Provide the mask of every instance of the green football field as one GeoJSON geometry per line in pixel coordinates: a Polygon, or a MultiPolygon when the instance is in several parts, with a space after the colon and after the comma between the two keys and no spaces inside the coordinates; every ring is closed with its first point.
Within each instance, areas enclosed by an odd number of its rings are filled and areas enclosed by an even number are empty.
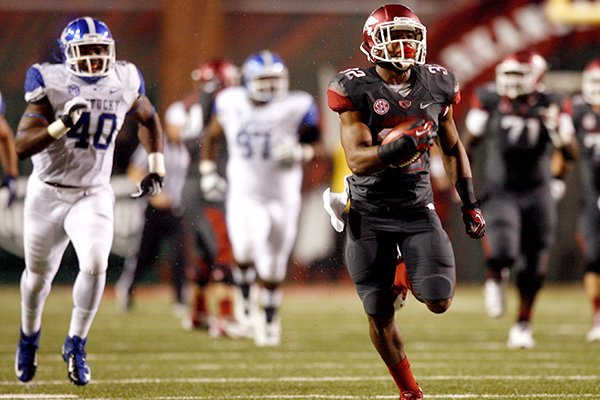
{"type": "MultiPolygon", "coordinates": [[[[0,399],[398,399],[397,389],[368,339],[366,321],[352,287],[345,285],[286,286],[283,311],[283,342],[280,348],[256,348],[251,340],[212,339],[204,332],[182,330],[180,320],[171,314],[170,294],[165,288],[147,291],[138,298],[134,312],[126,315],[117,312],[112,288],[108,287],[88,343],[88,360],[92,369],[92,382],[84,387],[77,387],[68,382],[60,351],[70,316],[70,287],[55,287],[49,297],[44,314],[38,372],[31,384],[19,384],[14,374],[14,352],[17,344],[20,308],[18,288],[13,285],[0,287],[0,399]]],[[[534,329],[537,347],[531,350],[508,350],[505,345],[507,332],[513,320],[516,293],[510,292],[509,316],[493,321],[484,314],[480,286],[463,286],[458,288],[453,306],[445,315],[434,315],[410,297],[405,308],[397,313],[413,370],[428,399],[600,399],[600,343],[589,344],[583,340],[590,324],[590,309],[580,285],[545,287],[538,300],[534,329]]]]}

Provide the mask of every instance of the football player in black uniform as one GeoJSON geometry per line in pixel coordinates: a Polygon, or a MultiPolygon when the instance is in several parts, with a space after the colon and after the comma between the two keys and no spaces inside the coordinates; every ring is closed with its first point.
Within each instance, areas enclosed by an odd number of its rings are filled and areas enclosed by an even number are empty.
{"type": "Polygon", "coordinates": [[[470,165],[453,120],[453,107],[460,99],[458,84],[453,74],[442,66],[425,64],[426,42],[426,28],[409,8],[398,4],[388,4],[373,11],[364,25],[361,49],[375,66],[367,69],[353,68],[341,72],[331,81],[328,91],[328,106],[339,115],[341,126],[341,142],[352,174],[348,179],[350,206],[347,217],[345,255],[347,268],[368,316],[370,337],[398,387],[401,399],[422,399],[423,395],[412,374],[398,327],[395,322],[393,285],[399,249],[406,266],[412,294],[434,313],[443,313],[449,308],[455,289],[455,261],[452,246],[435,210],[429,171],[429,149],[434,141],[442,150],[445,167],[463,202],[462,211],[467,233],[474,238],[481,238],[485,231],[485,223],[474,194],[470,165]],[[382,145],[382,139],[393,127],[407,125],[405,134],[395,141],[382,145]],[[422,152],[422,156],[415,160],[415,156],[422,152]]]}
{"type": "Polygon", "coordinates": [[[582,203],[580,223],[580,230],[583,247],[585,266],[585,272],[583,280],[585,290],[591,303],[593,314],[591,330],[587,333],[586,340],[591,342],[600,340],[600,59],[596,59],[589,62],[585,68],[583,73],[582,96],[574,96],[572,115],[581,151],[581,160],[580,164],[582,203]]]}
{"type": "MultiPolygon", "coordinates": [[[[183,321],[185,328],[206,329],[212,337],[227,336],[234,319],[232,304],[233,297],[228,287],[232,282],[232,271],[234,267],[233,255],[225,224],[224,207],[224,199],[218,196],[209,198],[205,197],[199,187],[200,172],[194,167],[189,170],[183,195],[183,199],[187,214],[188,242],[191,238],[192,257],[196,259],[196,266],[190,274],[194,290],[190,318],[183,321]],[[209,285],[213,285],[212,296],[208,299],[209,285]],[[211,316],[211,308],[215,311],[211,316]]],[[[226,59],[215,59],[202,62],[191,74],[196,90],[184,100],[173,105],[171,111],[180,112],[177,107],[184,107],[184,114],[180,117],[176,114],[170,119],[168,113],[165,119],[166,129],[176,129],[178,125],[170,120],[178,121],[192,159],[191,165],[197,165],[199,158],[199,144],[204,134],[204,130],[213,113],[216,95],[224,88],[239,84],[240,74],[238,67],[226,59]]],[[[219,158],[215,167],[220,171],[224,172],[227,160],[227,155],[225,149],[219,158]]]]}
{"type": "Polygon", "coordinates": [[[535,299],[543,283],[557,219],[556,201],[564,194],[564,174],[577,153],[574,137],[574,129],[569,115],[563,109],[563,102],[559,95],[545,91],[541,83],[548,64],[540,54],[531,49],[509,55],[496,66],[496,82],[478,88],[473,98],[473,105],[466,116],[467,136],[464,141],[468,154],[472,156],[477,144],[485,137],[487,144],[484,172],[485,183],[482,207],[486,215],[488,226],[485,257],[487,266],[486,282],[484,287],[485,303],[488,314],[493,317],[502,316],[505,308],[505,294],[510,269],[514,267],[516,285],[519,293],[519,307],[517,321],[510,330],[507,345],[512,348],[530,348],[535,345],[530,324],[535,299]],[[552,154],[560,154],[565,161],[559,170],[551,171],[552,154]]]}

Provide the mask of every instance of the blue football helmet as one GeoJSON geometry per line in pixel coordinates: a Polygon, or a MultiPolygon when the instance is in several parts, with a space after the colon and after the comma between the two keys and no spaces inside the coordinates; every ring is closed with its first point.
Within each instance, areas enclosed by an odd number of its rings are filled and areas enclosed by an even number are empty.
{"type": "Polygon", "coordinates": [[[80,77],[99,77],[106,76],[112,68],[115,62],[115,46],[113,37],[107,25],[102,21],[89,17],[82,17],[69,22],[62,32],[59,40],[64,59],[65,65],[70,72],[80,77]],[[99,46],[104,47],[106,51],[90,51],[85,49],[86,46],[99,46]]]}
{"type": "Polygon", "coordinates": [[[288,70],[280,56],[268,50],[263,50],[261,52],[248,56],[244,62],[242,68],[242,75],[244,83],[247,89],[248,95],[251,99],[260,102],[267,102],[285,95],[288,91],[289,83],[289,77],[288,70]]]}

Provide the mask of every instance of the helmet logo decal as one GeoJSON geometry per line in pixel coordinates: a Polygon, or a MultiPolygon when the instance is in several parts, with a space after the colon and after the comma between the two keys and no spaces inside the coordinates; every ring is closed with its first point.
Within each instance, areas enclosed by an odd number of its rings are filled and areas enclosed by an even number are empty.
{"type": "Polygon", "coordinates": [[[369,16],[369,17],[366,21],[363,30],[367,30],[367,32],[371,35],[373,32],[373,25],[377,24],[379,21],[378,19],[373,16],[369,16]]]}
{"type": "Polygon", "coordinates": [[[390,107],[390,106],[387,100],[383,99],[377,99],[373,105],[373,108],[376,113],[380,115],[384,115],[385,114],[389,111],[390,107]]]}
{"type": "Polygon", "coordinates": [[[68,86],[68,90],[69,94],[75,97],[80,95],[81,91],[80,92],[80,87],[77,85],[76,85],[73,84],[68,86]]]}

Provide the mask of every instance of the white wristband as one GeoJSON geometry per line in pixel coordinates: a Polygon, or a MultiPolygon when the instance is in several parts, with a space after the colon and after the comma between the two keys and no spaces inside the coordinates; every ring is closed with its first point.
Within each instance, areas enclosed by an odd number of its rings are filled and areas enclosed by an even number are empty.
{"type": "Polygon", "coordinates": [[[67,132],[70,129],[66,127],[66,126],[62,120],[62,119],[58,118],[47,127],[48,134],[55,139],[58,140],[64,136],[67,132]]]}
{"type": "Polygon", "coordinates": [[[199,162],[198,169],[201,175],[207,175],[216,172],[217,168],[216,162],[212,160],[204,159],[199,162]]]}
{"type": "Polygon", "coordinates": [[[164,153],[154,152],[149,154],[148,155],[148,171],[151,173],[155,173],[160,176],[164,176],[166,172],[164,160],[164,153]]]}
{"type": "Polygon", "coordinates": [[[303,155],[303,161],[306,162],[313,160],[314,156],[315,158],[315,153],[314,149],[311,145],[305,144],[302,145],[303,155]]]}

